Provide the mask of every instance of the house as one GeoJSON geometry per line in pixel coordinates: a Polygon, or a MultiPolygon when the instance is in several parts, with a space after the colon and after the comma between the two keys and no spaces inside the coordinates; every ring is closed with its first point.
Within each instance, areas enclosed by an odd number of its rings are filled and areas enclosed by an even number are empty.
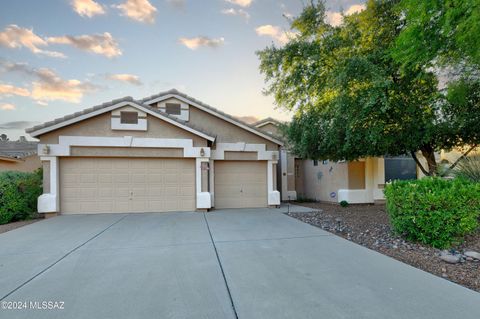
{"type": "MultiPolygon", "coordinates": [[[[384,200],[383,190],[386,181],[397,179],[414,179],[422,175],[413,159],[407,156],[367,158],[356,161],[338,161],[302,159],[291,154],[284,146],[280,148],[280,160],[278,181],[281,192],[282,200],[289,200],[304,199],[329,202],[340,202],[344,200],[350,203],[374,203],[384,200]]],[[[278,128],[281,122],[271,118],[268,118],[253,124],[258,128],[271,135],[282,135],[278,128]]]]}
{"type": "Polygon", "coordinates": [[[280,193],[277,189],[276,168],[282,141],[277,138],[176,90],[170,90],[139,100],[127,97],[99,105],[25,130],[32,136],[39,139],[38,150],[44,169],[44,192],[38,199],[38,212],[50,214],[189,211],[228,208],[264,207],[280,205],[280,193]]]}
{"type": "Polygon", "coordinates": [[[18,141],[0,141],[0,172],[5,171],[11,171],[32,172],[41,167],[42,165],[37,153],[37,142],[27,141],[23,138],[18,141]]]}

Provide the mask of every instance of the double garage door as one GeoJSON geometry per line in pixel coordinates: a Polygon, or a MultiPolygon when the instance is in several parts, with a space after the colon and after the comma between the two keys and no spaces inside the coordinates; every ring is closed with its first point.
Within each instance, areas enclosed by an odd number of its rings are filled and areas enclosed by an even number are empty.
{"type": "Polygon", "coordinates": [[[62,158],[60,162],[60,208],[62,213],[98,213],[121,212],[156,212],[179,211],[195,211],[195,159],[125,158],[62,158]]]}
{"type": "MultiPolygon", "coordinates": [[[[195,160],[178,158],[167,159],[157,158],[80,158],[70,157],[60,159],[60,208],[62,213],[103,213],[190,211],[195,211],[195,160]]],[[[216,161],[214,166],[215,194],[215,208],[234,208],[267,207],[267,166],[266,161],[216,161]]]]}

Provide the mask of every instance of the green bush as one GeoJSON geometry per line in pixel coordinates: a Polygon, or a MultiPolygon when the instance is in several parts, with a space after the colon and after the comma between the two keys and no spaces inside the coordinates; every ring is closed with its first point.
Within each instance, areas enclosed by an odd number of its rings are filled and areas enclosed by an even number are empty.
{"type": "Polygon", "coordinates": [[[4,224],[13,221],[27,219],[32,217],[32,214],[37,212],[37,198],[42,192],[42,171],[40,169],[33,173],[29,173],[10,171],[0,173],[0,224],[4,224]]]}
{"type": "Polygon", "coordinates": [[[417,241],[439,248],[446,248],[461,241],[463,236],[476,230],[479,224],[480,208],[480,183],[476,183],[463,179],[458,178],[451,180],[447,180],[439,178],[425,178],[414,181],[396,181],[386,186],[385,193],[387,209],[394,231],[410,240],[417,241]]]}
{"type": "Polygon", "coordinates": [[[346,200],[342,200],[340,203],[341,206],[344,207],[348,207],[349,205],[349,204],[346,200]]]}
{"type": "Polygon", "coordinates": [[[469,156],[464,158],[460,160],[454,172],[455,176],[463,178],[468,179],[475,182],[480,182],[480,155],[475,155],[473,156],[469,156]]]}

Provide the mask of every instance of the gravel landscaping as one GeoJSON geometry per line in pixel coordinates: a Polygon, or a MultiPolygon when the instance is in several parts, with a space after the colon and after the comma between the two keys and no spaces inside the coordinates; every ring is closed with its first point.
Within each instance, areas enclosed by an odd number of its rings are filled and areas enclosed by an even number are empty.
{"type": "Polygon", "coordinates": [[[42,220],[42,218],[39,218],[35,219],[21,221],[13,222],[1,225],[0,226],[0,234],[3,233],[7,232],[14,229],[19,228],[26,225],[31,224],[38,221],[42,220]]]}
{"type": "Polygon", "coordinates": [[[480,231],[473,235],[467,237],[463,243],[448,251],[444,251],[420,244],[405,241],[400,237],[392,234],[388,216],[383,205],[352,205],[345,207],[336,204],[322,203],[294,203],[296,204],[316,209],[311,213],[288,213],[287,215],[323,229],[403,262],[471,289],[480,292],[480,261],[475,253],[480,253],[480,231]]]}

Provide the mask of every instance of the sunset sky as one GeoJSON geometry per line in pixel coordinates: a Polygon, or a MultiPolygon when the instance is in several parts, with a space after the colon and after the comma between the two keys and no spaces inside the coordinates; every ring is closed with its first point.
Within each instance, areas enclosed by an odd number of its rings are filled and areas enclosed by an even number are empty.
{"type": "MultiPolygon", "coordinates": [[[[24,128],[124,96],[142,98],[173,87],[234,116],[253,116],[259,119],[269,116],[286,121],[290,115],[275,108],[272,97],[262,95],[264,80],[258,69],[259,61],[254,52],[271,44],[282,45],[288,38],[288,17],[298,15],[307,0],[124,0],[47,0],[2,1],[0,9],[0,133],[6,133],[12,141],[24,134],[24,128]]],[[[329,24],[341,23],[340,9],[347,13],[362,10],[362,0],[331,0],[327,2],[329,24]]]]}

